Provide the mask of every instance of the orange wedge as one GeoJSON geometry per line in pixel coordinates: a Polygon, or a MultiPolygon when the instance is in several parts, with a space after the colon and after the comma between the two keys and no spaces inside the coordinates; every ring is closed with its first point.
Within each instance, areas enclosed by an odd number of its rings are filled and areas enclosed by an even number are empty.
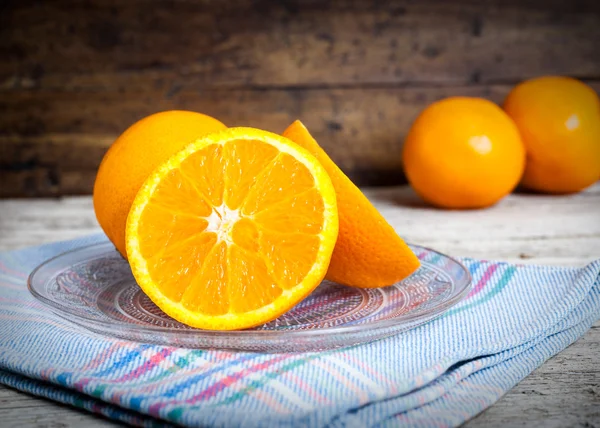
{"type": "Polygon", "coordinates": [[[322,165],[330,176],[337,195],[339,219],[339,234],[326,278],[332,281],[347,285],[366,288],[389,286],[409,276],[420,266],[419,260],[383,217],[364,195],[338,167],[318,144],[300,121],[296,121],[284,131],[283,135],[309,151],[322,165]]]}
{"type": "Polygon", "coordinates": [[[174,319],[194,327],[213,330],[227,330],[249,328],[274,319],[291,308],[311,292],[322,280],[327,270],[338,232],[338,222],[335,192],[328,174],[313,156],[284,137],[251,128],[231,128],[205,136],[170,158],[150,175],[137,194],[128,217],[126,229],[126,244],[128,259],[137,282],[154,303],[174,319]]]}

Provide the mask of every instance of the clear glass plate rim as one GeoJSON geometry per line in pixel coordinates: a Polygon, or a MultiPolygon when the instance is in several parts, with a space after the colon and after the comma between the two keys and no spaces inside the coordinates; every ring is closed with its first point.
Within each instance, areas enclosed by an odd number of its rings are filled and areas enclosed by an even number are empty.
{"type": "MultiPolygon", "coordinates": [[[[66,307],[55,302],[38,293],[33,285],[37,273],[49,264],[60,258],[76,253],[104,247],[108,250],[116,251],[110,242],[102,242],[79,247],[62,253],[44,261],[34,269],[28,277],[27,282],[28,290],[34,297],[54,310],[56,314],[71,322],[80,323],[64,316],[70,315],[75,317],[89,325],[95,325],[100,330],[106,330],[110,325],[117,326],[145,333],[174,334],[178,335],[193,336],[197,335],[233,338],[242,338],[247,339],[252,336],[260,336],[261,339],[278,338],[282,335],[282,331],[270,330],[240,330],[222,331],[197,329],[176,331],[168,327],[152,326],[112,322],[103,322],[71,311],[66,307]]],[[[465,274],[464,279],[456,284],[460,291],[440,305],[427,313],[410,313],[366,324],[329,327],[312,330],[295,330],[285,331],[286,335],[292,335],[296,338],[301,338],[317,336],[325,334],[349,334],[362,331],[366,328],[377,330],[395,327],[400,324],[406,324],[423,319],[427,321],[435,318],[445,312],[465,298],[472,288],[472,277],[468,269],[458,259],[424,246],[408,243],[411,247],[435,253],[452,261],[462,268],[465,274]]]]}

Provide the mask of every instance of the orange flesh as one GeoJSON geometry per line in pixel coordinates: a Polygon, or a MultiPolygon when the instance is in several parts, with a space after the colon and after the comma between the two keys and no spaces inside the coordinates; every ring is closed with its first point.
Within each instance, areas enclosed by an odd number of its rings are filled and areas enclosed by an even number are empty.
{"type": "Polygon", "coordinates": [[[248,140],[234,140],[221,144],[209,145],[192,154],[162,179],[141,214],[137,232],[140,237],[140,252],[147,262],[148,273],[162,294],[189,310],[211,315],[247,312],[269,304],[287,290],[299,284],[315,263],[318,254],[324,215],[324,201],[315,187],[315,180],[307,167],[293,157],[263,142],[248,140]]]}

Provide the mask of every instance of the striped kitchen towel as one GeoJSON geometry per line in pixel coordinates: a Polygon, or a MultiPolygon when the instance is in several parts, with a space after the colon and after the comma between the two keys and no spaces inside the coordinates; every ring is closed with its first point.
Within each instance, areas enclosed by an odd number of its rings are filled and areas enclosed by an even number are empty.
{"type": "Polygon", "coordinates": [[[318,353],[288,354],[267,354],[185,349],[130,342],[97,335],[56,316],[29,294],[26,285],[27,275],[41,262],[67,250],[106,240],[102,235],[84,239],[0,254],[0,382],[18,389],[102,414],[110,418],[137,425],[168,423],[197,426],[315,426],[457,426],[496,402],[502,395],[546,360],[582,336],[600,316],[600,259],[584,268],[524,266],[464,259],[474,279],[474,288],[466,299],[438,319],[402,334],[368,344],[318,353]]]}

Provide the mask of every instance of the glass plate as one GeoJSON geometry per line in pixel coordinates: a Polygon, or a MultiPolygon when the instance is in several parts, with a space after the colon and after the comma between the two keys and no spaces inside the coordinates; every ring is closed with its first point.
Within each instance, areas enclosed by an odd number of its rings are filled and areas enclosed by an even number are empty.
{"type": "Polygon", "coordinates": [[[268,352],[294,352],[323,350],[354,345],[379,339],[411,329],[437,317],[460,301],[470,290],[471,278],[467,269],[456,260],[433,250],[410,245],[422,262],[420,269],[408,278],[393,286],[375,289],[352,288],[325,281],[306,298],[287,313],[275,320],[256,328],[238,331],[210,331],[191,328],[176,321],[165,314],[144,294],[136,283],[127,262],[119,255],[111,243],[102,243],[67,252],[45,262],[31,273],[28,283],[30,292],[38,299],[49,306],[57,315],[99,334],[137,341],[170,346],[268,352]]]}

